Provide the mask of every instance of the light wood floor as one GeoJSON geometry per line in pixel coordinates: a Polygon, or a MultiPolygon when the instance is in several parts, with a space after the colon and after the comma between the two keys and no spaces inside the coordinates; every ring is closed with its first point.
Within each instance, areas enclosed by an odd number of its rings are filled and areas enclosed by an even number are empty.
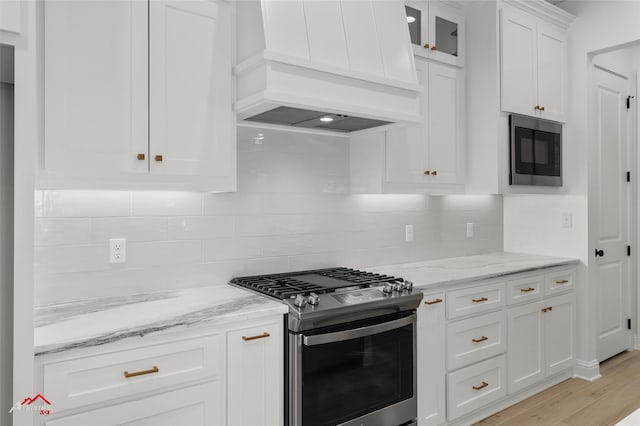
{"type": "Polygon", "coordinates": [[[532,397],[506,409],[478,423],[479,426],[512,425],[587,426],[612,425],[640,407],[640,351],[625,352],[610,359],[601,364],[602,378],[591,383],[580,379],[569,379],[532,397]]]}

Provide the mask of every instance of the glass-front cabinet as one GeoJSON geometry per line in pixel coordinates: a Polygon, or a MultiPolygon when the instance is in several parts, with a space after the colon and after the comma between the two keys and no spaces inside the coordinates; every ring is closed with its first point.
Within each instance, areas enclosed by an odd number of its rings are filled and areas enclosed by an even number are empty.
{"type": "Polygon", "coordinates": [[[406,0],[405,7],[410,36],[414,50],[414,54],[458,66],[464,66],[464,16],[456,7],[439,1],[413,0],[406,0]]]}

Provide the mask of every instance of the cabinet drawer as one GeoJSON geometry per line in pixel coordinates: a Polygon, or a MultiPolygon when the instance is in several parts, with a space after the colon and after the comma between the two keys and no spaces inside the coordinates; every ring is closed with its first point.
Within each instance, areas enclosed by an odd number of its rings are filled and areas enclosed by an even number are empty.
{"type": "Polygon", "coordinates": [[[506,282],[507,294],[507,303],[508,305],[520,303],[532,300],[539,300],[542,296],[545,279],[544,275],[536,275],[506,282]]]}
{"type": "Polygon", "coordinates": [[[491,357],[505,352],[506,348],[506,312],[496,312],[448,324],[448,356],[447,365],[449,370],[453,370],[491,357]]]}
{"type": "Polygon", "coordinates": [[[505,355],[499,356],[473,365],[447,375],[448,393],[448,419],[453,420],[506,396],[506,370],[505,355]]]}
{"type": "Polygon", "coordinates": [[[544,292],[546,296],[552,295],[564,292],[570,290],[574,289],[574,281],[575,281],[573,268],[568,270],[565,270],[547,274],[545,277],[545,288],[544,292]]]}
{"type": "MultiPolygon", "coordinates": [[[[45,426],[111,426],[116,425],[139,426],[173,426],[177,425],[194,426],[223,426],[223,397],[219,380],[206,383],[160,394],[151,397],[91,410],[80,414],[46,421],[45,426]]],[[[53,404],[57,411],[57,402],[53,404]]]]}
{"type": "Polygon", "coordinates": [[[113,399],[124,396],[130,397],[167,387],[187,383],[191,381],[220,376],[223,363],[223,341],[220,335],[212,335],[206,337],[179,341],[163,344],[58,362],[45,364],[43,368],[43,377],[44,393],[50,401],[55,401],[56,412],[113,399]]]}
{"type": "Polygon", "coordinates": [[[446,305],[448,318],[456,318],[471,314],[483,312],[496,308],[501,307],[505,305],[505,288],[504,283],[493,283],[470,288],[452,291],[447,294],[446,305]]]}

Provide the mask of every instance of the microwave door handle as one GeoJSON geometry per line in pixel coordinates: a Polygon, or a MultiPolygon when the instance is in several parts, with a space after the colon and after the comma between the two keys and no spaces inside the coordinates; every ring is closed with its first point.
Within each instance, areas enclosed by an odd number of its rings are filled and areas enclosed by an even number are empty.
{"type": "Polygon", "coordinates": [[[415,315],[412,315],[407,317],[379,324],[337,332],[315,335],[303,336],[303,344],[306,346],[311,346],[337,342],[354,339],[380,333],[400,328],[409,324],[416,322],[415,315]]]}

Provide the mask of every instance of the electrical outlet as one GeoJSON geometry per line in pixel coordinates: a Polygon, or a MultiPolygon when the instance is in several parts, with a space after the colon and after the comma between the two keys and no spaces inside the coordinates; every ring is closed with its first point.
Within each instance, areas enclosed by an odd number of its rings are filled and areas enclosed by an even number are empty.
{"type": "Polygon", "coordinates": [[[572,228],[572,213],[570,212],[563,212],[562,215],[562,227],[565,228],[572,228]]]}
{"type": "Polygon", "coordinates": [[[474,228],[474,224],[472,223],[466,223],[466,237],[468,238],[472,238],[473,236],[474,228]]]}
{"type": "Polygon", "coordinates": [[[114,264],[117,263],[126,263],[126,238],[115,238],[109,240],[110,246],[110,250],[109,254],[110,258],[110,263],[114,264]]]}
{"type": "Polygon", "coordinates": [[[405,228],[405,241],[408,242],[412,242],[414,239],[414,230],[413,225],[406,225],[405,228]]]}

